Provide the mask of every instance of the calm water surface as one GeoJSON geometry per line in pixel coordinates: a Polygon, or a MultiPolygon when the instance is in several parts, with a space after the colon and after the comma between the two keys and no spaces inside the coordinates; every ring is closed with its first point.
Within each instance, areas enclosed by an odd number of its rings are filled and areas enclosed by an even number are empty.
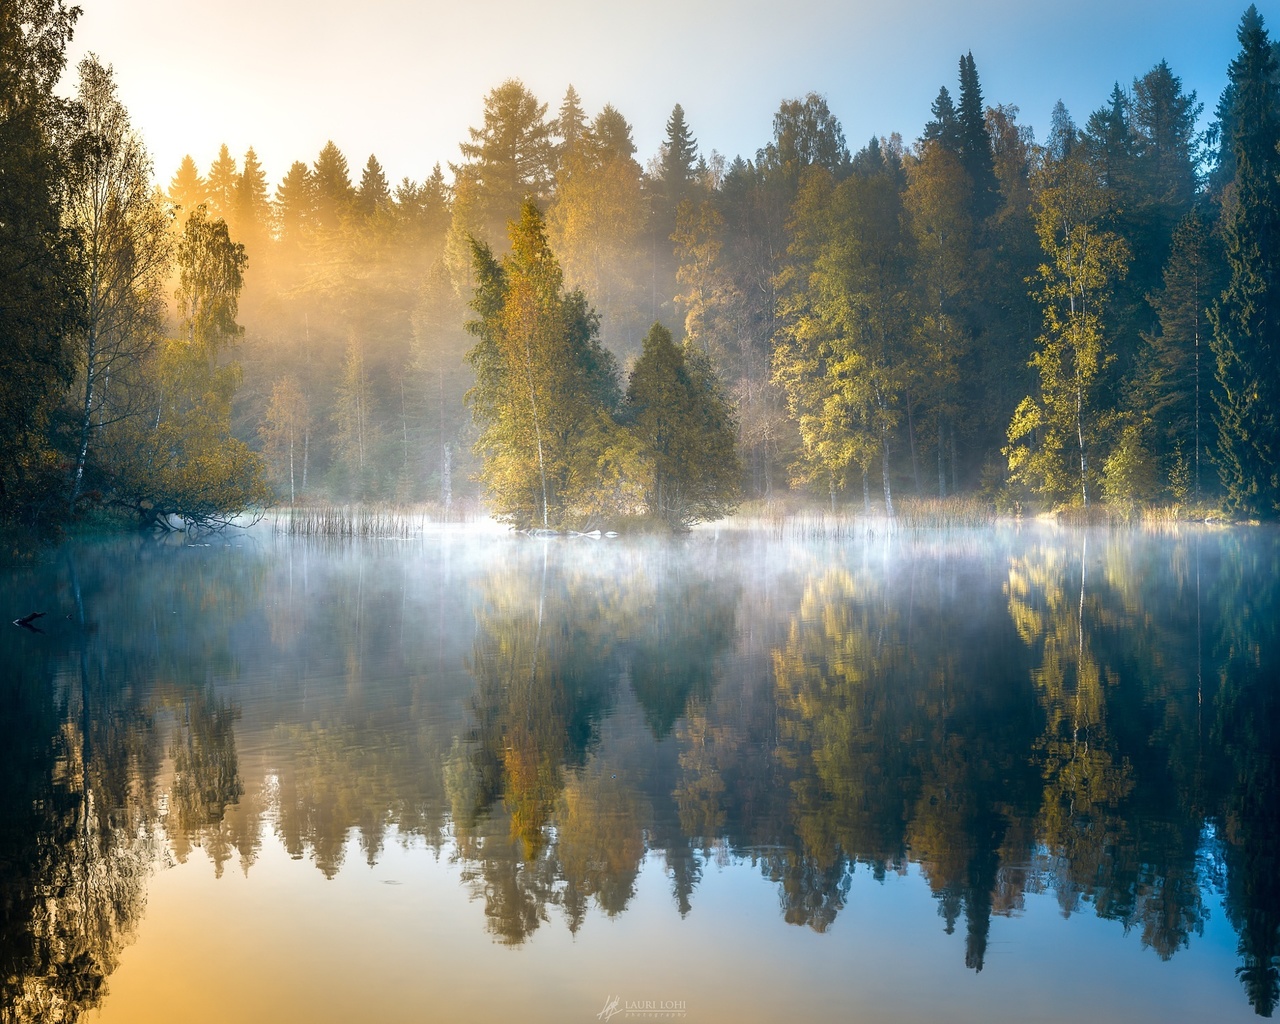
{"type": "Polygon", "coordinates": [[[1065,1022],[1247,1020],[1272,1014],[1280,997],[1280,650],[1277,646],[1280,540],[1272,529],[1085,532],[1031,526],[944,534],[879,530],[835,543],[747,530],[705,530],[669,543],[528,538],[458,527],[399,542],[315,543],[255,531],[197,546],[136,539],[68,545],[42,566],[1,576],[6,613],[0,643],[0,1020],[53,1022],[639,1021],[1065,1022]],[[39,634],[6,622],[40,609],[39,634]]]}

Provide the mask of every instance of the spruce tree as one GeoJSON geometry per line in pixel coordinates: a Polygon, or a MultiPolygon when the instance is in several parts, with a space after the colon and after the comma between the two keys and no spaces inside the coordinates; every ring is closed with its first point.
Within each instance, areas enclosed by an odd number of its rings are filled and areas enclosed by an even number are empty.
{"type": "Polygon", "coordinates": [[[1212,370],[1209,358],[1207,307],[1217,276],[1209,226],[1196,208],[1191,211],[1174,232],[1171,254],[1163,270],[1163,287],[1148,298],[1158,318],[1158,330],[1143,335],[1144,347],[1139,359],[1131,405],[1139,416],[1150,419],[1153,429],[1154,453],[1162,463],[1176,500],[1201,499],[1204,467],[1208,457],[1203,439],[1208,435],[1212,370]]]}
{"type": "Polygon", "coordinates": [[[265,173],[253,147],[249,147],[244,156],[242,171],[236,183],[234,216],[230,220],[237,236],[257,247],[267,239],[270,217],[270,208],[265,173]]]}
{"type": "Polygon", "coordinates": [[[642,483],[648,512],[675,530],[685,530],[697,522],[721,518],[731,512],[738,496],[740,471],[735,446],[735,427],[730,407],[708,362],[675,346],[668,329],[656,322],[644,340],[642,352],[631,374],[626,399],[628,424],[639,445],[639,458],[644,467],[642,483]]]}
{"type": "Polygon", "coordinates": [[[666,125],[666,136],[661,158],[662,184],[662,193],[665,205],[673,222],[675,211],[681,202],[689,197],[694,181],[698,155],[698,145],[687,124],[682,106],[676,103],[666,125]]]}
{"type": "Polygon", "coordinates": [[[960,93],[956,114],[961,160],[973,186],[973,212],[976,220],[980,222],[993,213],[999,201],[998,183],[995,177],[991,141],[986,125],[984,103],[973,56],[971,52],[960,59],[960,93]]]}
{"type": "Polygon", "coordinates": [[[587,133],[588,122],[579,95],[570,83],[555,121],[555,134],[562,140],[557,149],[557,159],[562,162],[570,155],[581,142],[587,133]]]}
{"type": "Polygon", "coordinates": [[[924,125],[923,140],[934,142],[950,152],[959,155],[961,148],[960,129],[955,109],[949,92],[944,85],[939,92],[931,107],[932,119],[924,125]]]}
{"type": "Polygon", "coordinates": [[[224,142],[220,148],[218,156],[211,166],[206,182],[209,209],[212,216],[229,221],[234,217],[236,205],[235,199],[239,174],[234,158],[230,154],[228,146],[224,142]]]}
{"type": "Polygon", "coordinates": [[[362,217],[369,218],[389,210],[391,206],[391,193],[383,169],[375,155],[371,154],[362,173],[361,182],[356,191],[355,206],[362,217]]]}
{"type": "Polygon", "coordinates": [[[300,161],[295,161],[277,188],[274,203],[274,215],[278,239],[287,246],[299,246],[313,226],[315,214],[315,191],[313,178],[307,165],[300,161]]]}
{"type": "Polygon", "coordinates": [[[1229,277],[1226,288],[1210,312],[1217,383],[1218,466],[1228,508],[1240,514],[1274,516],[1280,509],[1280,439],[1277,430],[1280,373],[1276,372],[1277,347],[1272,337],[1280,323],[1280,196],[1276,178],[1280,163],[1276,148],[1280,133],[1280,114],[1277,110],[1276,57],[1261,17],[1252,5],[1242,19],[1238,35],[1242,50],[1229,67],[1231,150],[1235,169],[1223,215],[1222,234],[1229,277]]]}
{"type": "Polygon", "coordinates": [[[197,207],[208,202],[209,195],[206,181],[200,174],[192,157],[188,154],[184,156],[169,185],[167,197],[176,210],[179,218],[179,230],[197,207]]]}
{"type": "Polygon", "coordinates": [[[451,166],[455,176],[455,226],[497,245],[507,223],[518,216],[523,202],[528,199],[542,205],[550,195],[555,162],[554,125],[546,119],[547,105],[541,102],[517,79],[508,80],[485,96],[482,128],[468,128],[469,141],[459,144],[466,163],[451,166]]]}
{"type": "Polygon", "coordinates": [[[354,196],[354,190],[351,183],[348,161],[332,141],[328,141],[319,154],[312,171],[312,182],[316,222],[319,227],[329,230],[336,229],[344,216],[349,212],[354,196]]]}

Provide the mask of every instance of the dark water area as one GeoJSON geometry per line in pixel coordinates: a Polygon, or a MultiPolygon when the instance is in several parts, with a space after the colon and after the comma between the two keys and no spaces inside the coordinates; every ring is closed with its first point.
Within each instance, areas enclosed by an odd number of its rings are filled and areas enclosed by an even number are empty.
{"type": "Polygon", "coordinates": [[[526,538],[486,529],[445,528],[405,541],[303,542],[260,529],[196,545],[136,538],[66,545],[40,566],[4,574],[0,663],[0,1021],[688,1020],[693,1021],[1232,1021],[1272,1015],[1280,998],[1280,535],[1268,528],[1080,531],[1037,525],[948,532],[873,529],[838,541],[766,529],[704,529],[672,542],[526,538]],[[37,610],[31,629],[8,623],[37,610]]]}

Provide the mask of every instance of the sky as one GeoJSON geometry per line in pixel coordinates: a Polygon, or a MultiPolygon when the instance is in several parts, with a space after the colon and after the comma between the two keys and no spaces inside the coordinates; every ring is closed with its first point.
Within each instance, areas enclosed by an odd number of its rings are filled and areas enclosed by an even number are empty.
{"type": "MultiPolygon", "coordinates": [[[[1106,100],[1117,80],[1124,88],[1164,58],[1211,115],[1238,47],[1235,35],[1245,0],[1077,0],[1049,4],[1031,0],[633,0],[472,0],[468,4],[413,0],[225,0],[77,0],[82,8],[62,92],[74,91],[74,64],[88,51],[114,68],[120,96],[153,157],[157,179],[166,184],[187,152],[205,172],[225,142],[237,159],[252,145],[274,188],[295,159],[312,163],[328,139],[345,152],[355,181],[371,153],[377,156],[389,180],[424,179],[435,164],[457,163],[468,128],[482,124],[483,96],[508,78],[518,78],[555,113],[571,83],[591,116],[610,102],[630,121],[642,164],[658,151],[673,104],[680,103],[702,152],[751,158],[771,137],[772,118],[781,101],[817,92],[825,96],[854,151],[874,136],[899,132],[908,143],[919,136],[941,84],[958,94],[958,58],[972,51],[987,104],[1014,104],[1043,141],[1054,103],[1061,98],[1079,125],[1106,100]]],[[[1273,35],[1280,29],[1280,0],[1257,5],[1273,35]]]]}

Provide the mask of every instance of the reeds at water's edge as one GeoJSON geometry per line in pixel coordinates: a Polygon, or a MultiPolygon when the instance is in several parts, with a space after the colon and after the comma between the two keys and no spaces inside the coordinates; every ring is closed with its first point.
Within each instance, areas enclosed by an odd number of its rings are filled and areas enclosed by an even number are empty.
{"type": "Polygon", "coordinates": [[[275,532],[292,536],[367,539],[403,539],[420,535],[426,526],[447,523],[463,523],[475,521],[478,517],[473,510],[451,510],[447,514],[443,508],[431,505],[404,507],[385,505],[316,505],[285,507],[277,510],[272,517],[275,532]]]}

